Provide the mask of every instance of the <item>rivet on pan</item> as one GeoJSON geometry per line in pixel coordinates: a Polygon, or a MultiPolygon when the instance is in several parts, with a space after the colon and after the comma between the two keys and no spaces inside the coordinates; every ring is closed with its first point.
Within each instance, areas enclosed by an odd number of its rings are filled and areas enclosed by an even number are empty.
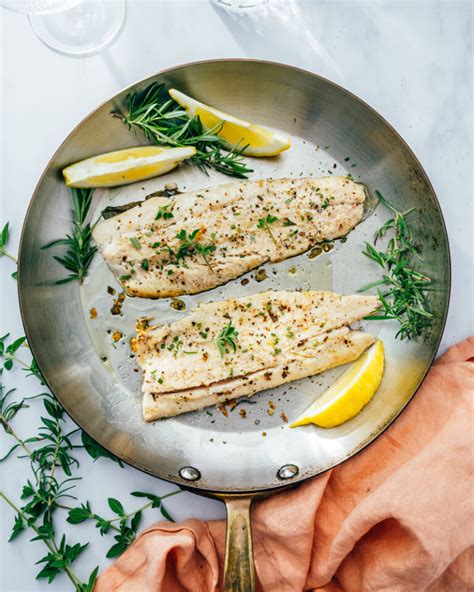
{"type": "Polygon", "coordinates": [[[284,465],[279,469],[277,474],[279,478],[284,480],[289,479],[296,476],[298,474],[299,470],[297,466],[292,464],[286,464],[288,465],[284,465]]]}
{"type": "Polygon", "coordinates": [[[201,476],[200,471],[193,467],[184,467],[179,470],[179,475],[184,479],[188,481],[195,481],[199,480],[201,476]]]}

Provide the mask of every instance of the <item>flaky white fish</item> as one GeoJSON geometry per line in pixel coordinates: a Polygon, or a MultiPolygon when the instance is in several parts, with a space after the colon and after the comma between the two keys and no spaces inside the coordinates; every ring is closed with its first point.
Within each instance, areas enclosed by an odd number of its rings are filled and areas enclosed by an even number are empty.
{"type": "Polygon", "coordinates": [[[318,179],[271,179],[256,181],[244,181],[177,195],[171,198],[153,197],[123,213],[97,224],[93,234],[102,255],[127,293],[134,296],[158,298],[198,293],[213,288],[239,276],[267,262],[277,262],[304,252],[321,242],[338,238],[347,234],[362,220],[366,192],[364,186],[344,177],[334,177],[318,179]]]}
{"type": "Polygon", "coordinates": [[[349,330],[348,325],[373,312],[379,305],[378,297],[363,295],[341,296],[331,292],[269,291],[247,297],[200,305],[182,320],[159,326],[138,326],[136,344],[137,362],[143,372],[143,414],[146,421],[173,416],[245,396],[295,380],[320,373],[330,368],[353,361],[375,340],[369,333],[349,330]]]}

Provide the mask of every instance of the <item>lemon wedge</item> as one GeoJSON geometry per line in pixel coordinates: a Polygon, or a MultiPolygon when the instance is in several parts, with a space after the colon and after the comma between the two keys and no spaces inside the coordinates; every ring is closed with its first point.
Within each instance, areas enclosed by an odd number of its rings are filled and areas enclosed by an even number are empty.
{"type": "Polygon", "coordinates": [[[274,132],[267,128],[246,121],[206,105],[194,99],[175,89],[169,89],[169,95],[181,106],[186,109],[187,115],[191,118],[199,116],[204,129],[208,131],[223,123],[222,129],[217,133],[225,142],[227,149],[238,145],[247,147],[243,153],[250,156],[271,156],[276,155],[290,148],[291,144],[290,138],[278,132],[274,132]]]}
{"type": "Polygon", "coordinates": [[[182,160],[192,157],[197,150],[193,147],[172,147],[142,146],[114,151],[83,160],[68,167],[63,170],[65,181],[68,186],[85,188],[92,187],[106,187],[123,185],[161,175],[175,168],[182,160]]]}
{"type": "Polygon", "coordinates": [[[380,385],[384,370],[384,349],[382,341],[378,341],[366,352],[316,401],[298,418],[289,427],[296,427],[312,423],[321,427],[330,428],[341,424],[356,416],[371,399],[380,385]]]}

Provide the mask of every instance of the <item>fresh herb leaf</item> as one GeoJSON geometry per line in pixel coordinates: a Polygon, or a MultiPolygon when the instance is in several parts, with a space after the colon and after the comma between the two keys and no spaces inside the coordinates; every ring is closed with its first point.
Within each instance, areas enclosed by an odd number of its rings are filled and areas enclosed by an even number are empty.
{"type": "Polygon", "coordinates": [[[114,498],[108,498],[108,504],[111,510],[115,513],[120,516],[124,516],[125,512],[123,506],[120,501],[114,498]]]}
{"type": "Polygon", "coordinates": [[[122,461],[103,447],[89,436],[86,432],[82,432],[81,435],[82,443],[85,450],[91,458],[95,461],[100,458],[107,458],[114,461],[121,467],[123,467],[122,461]]]}
{"type": "Polygon", "coordinates": [[[81,504],[81,506],[76,508],[71,508],[68,513],[67,522],[71,524],[78,524],[83,522],[90,518],[92,514],[89,502],[86,502],[86,504],[81,504]]]}
{"type": "MultiPolygon", "coordinates": [[[[0,233],[0,257],[5,256],[10,259],[17,264],[17,258],[7,251],[6,248],[9,238],[9,223],[7,222],[0,233]]],[[[16,279],[16,271],[12,275],[12,277],[15,276],[14,279],[16,279]]]]}
{"type": "Polygon", "coordinates": [[[141,244],[137,238],[135,237],[130,237],[129,239],[132,245],[138,250],[142,249],[141,248],[141,244]]]}
{"type": "Polygon", "coordinates": [[[259,229],[263,229],[266,230],[274,243],[277,247],[277,243],[273,234],[270,228],[271,225],[278,221],[278,218],[268,213],[265,218],[262,218],[258,219],[257,226],[259,229]]]}
{"type": "Polygon", "coordinates": [[[169,210],[171,209],[171,204],[168,205],[162,206],[161,206],[158,211],[155,218],[157,220],[163,219],[165,220],[170,219],[174,217],[173,213],[169,210]]]}
{"type": "Polygon", "coordinates": [[[224,358],[224,355],[231,350],[235,353],[236,351],[236,343],[238,336],[238,332],[232,325],[232,321],[231,320],[221,331],[217,337],[215,341],[219,352],[222,358],[224,358]]]}

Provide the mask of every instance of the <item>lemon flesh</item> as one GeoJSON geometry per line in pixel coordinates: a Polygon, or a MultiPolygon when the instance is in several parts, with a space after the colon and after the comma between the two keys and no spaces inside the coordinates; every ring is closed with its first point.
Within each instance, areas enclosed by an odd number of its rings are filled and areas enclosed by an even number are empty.
{"type": "Polygon", "coordinates": [[[296,427],[312,423],[318,426],[328,428],[337,426],[356,416],[371,399],[380,385],[384,370],[384,349],[382,341],[378,341],[366,352],[316,401],[298,418],[289,427],[296,427]]]}
{"type": "Polygon", "coordinates": [[[245,147],[244,154],[251,156],[271,156],[276,155],[291,147],[290,138],[278,132],[274,132],[267,128],[248,122],[206,105],[194,99],[175,89],[170,89],[169,94],[175,101],[185,109],[189,117],[199,116],[205,131],[213,130],[217,125],[223,124],[218,134],[224,141],[227,148],[231,148],[235,146],[245,147]]]}
{"type": "Polygon", "coordinates": [[[171,147],[143,146],[124,149],[107,153],[83,160],[68,167],[63,170],[64,178],[67,186],[84,188],[118,186],[127,184],[161,175],[175,168],[182,160],[192,157],[197,150],[193,147],[183,147],[177,148],[171,147]]]}

